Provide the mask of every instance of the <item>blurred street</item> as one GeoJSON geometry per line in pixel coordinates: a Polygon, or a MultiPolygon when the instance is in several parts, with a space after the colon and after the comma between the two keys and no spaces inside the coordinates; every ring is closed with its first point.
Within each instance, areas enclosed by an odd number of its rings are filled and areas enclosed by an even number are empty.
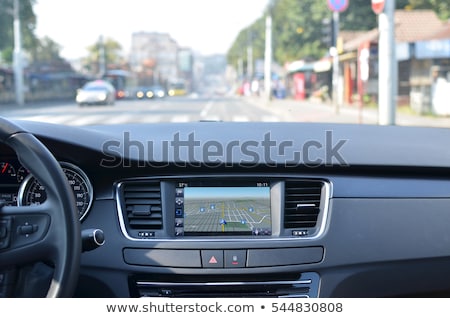
{"type": "MultiPolygon", "coordinates": [[[[292,99],[274,99],[269,102],[257,97],[219,96],[206,96],[191,95],[179,97],[151,100],[119,100],[112,106],[90,106],[80,107],[74,102],[50,102],[28,103],[23,106],[9,105],[0,106],[3,116],[13,119],[31,120],[78,126],[86,125],[136,123],[216,121],[254,122],[310,122],[372,124],[378,124],[378,113],[376,108],[372,107],[360,108],[356,105],[350,106],[340,106],[338,114],[332,104],[313,101],[300,101],[292,99]]],[[[450,117],[425,115],[416,115],[409,110],[400,108],[397,112],[396,124],[404,126],[450,127],[450,117]]]]}
{"type": "MultiPolygon", "coordinates": [[[[316,101],[298,101],[291,99],[274,99],[269,102],[265,102],[258,98],[251,97],[247,97],[246,101],[250,103],[277,114],[282,121],[305,122],[345,123],[362,124],[378,124],[378,110],[374,107],[363,107],[361,108],[357,105],[350,105],[341,106],[337,113],[335,106],[329,103],[323,103],[316,101]]],[[[450,117],[442,116],[424,115],[414,114],[410,109],[406,108],[398,108],[396,118],[396,125],[405,126],[442,127],[450,128],[450,117]]]]}

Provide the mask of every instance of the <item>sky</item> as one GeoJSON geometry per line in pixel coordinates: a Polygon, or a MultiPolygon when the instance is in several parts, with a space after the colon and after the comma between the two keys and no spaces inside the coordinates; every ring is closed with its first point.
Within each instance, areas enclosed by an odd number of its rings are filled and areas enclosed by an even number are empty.
{"type": "Polygon", "coordinates": [[[250,25],[262,16],[269,0],[37,0],[34,9],[37,19],[36,33],[38,37],[47,36],[62,46],[61,55],[68,59],[76,59],[87,55],[86,48],[96,42],[102,34],[104,38],[112,38],[121,44],[126,54],[130,49],[132,33],[141,31],[169,33],[180,46],[189,47],[198,52],[205,55],[226,53],[242,29],[250,25]]]}

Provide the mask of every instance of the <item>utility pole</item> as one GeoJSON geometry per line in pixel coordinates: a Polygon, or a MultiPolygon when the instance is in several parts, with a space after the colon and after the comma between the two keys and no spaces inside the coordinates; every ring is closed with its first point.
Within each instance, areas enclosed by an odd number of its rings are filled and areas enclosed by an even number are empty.
{"type": "Polygon", "coordinates": [[[340,100],[339,95],[340,91],[339,82],[339,52],[337,46],[337,42],[339,35],[339,13],[343,12],[347,9],[349,4],[349,0],[329,0],[327,1],[329,9],[333,12],[331,41],[330,54],[333,58],[332,85],[332,90],[333,102],[335,109],[336,114],[338,114],[340,110],[340,100]]]}
{"type": "Polygon", "coordinates": [[[243,59],[244,58],[240,57],[238,59],[238,66],[237,64],[238,72],[238,78],[242,79],[243,77],[243,72],[244,74],[243,67],[243,59]]]}
{"type": "Polygon", "coordinates": [[[337,47],[337,40],[339,36],[339,11],[333,11],[333,34],[331,54],[333,59],[333,63],[332,84],[333,91],[332,96],[336,114],[338,114],[340,110],[339,92],[339,53],[337,47]]]}
{"type": "Polygon", "coordinates": [[[99,76],[102,77],[105,75],[106,71],[106,65],[105,48],[105,44],[104,42],[103,35],[100,35],[99,42],[99,76]]]}
{"type": "Polygon", "coordinates": [[[253,35],[253,31],[248,31],[248,37],[247,56],[247,76],[250,82],[253,76],[253,35]]]}
{"type": "Polygon", "coordinates": [[[19,0],[14,0],[13,6],[14,32],[14,50],[13,61],[14,69],[15,91],[16,103],[20,106],[24,105],[24,91],[23,68],[21,34],[20,17],[19,4],[19,0]]]}
{"type": "Polygon", "coordinates": [[[395,0],[385,1],[385,6],[384,11],[379,14],[379,96],[378,100],[379,106],[379,125],[395,125],[396,117],[397,80],[397,63],[395,45],[395,26],[394,22],[395,8],[395,0]]]}
{"type": "Polygon", "coordinates": [[[272,13],[270,8],[267,13],[265,24],[265,46],[264,69],[264,89],[266,101],[268,102],[271,100],[272,80],[271,82],[272,74],[272,13]]]}

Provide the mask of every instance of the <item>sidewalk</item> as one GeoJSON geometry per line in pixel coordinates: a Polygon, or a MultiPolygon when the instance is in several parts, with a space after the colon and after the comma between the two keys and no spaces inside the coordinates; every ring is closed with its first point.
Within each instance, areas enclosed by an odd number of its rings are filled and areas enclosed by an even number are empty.
{"type": "Polygon", "coordinates": [[[59,107],[62,105],[69,105],[74,103],[75,102],[71,99],[55,99],[57,100],[39,101],[25,101],[24,105],[20,106],[14,103],[10,103],[0,104],[0,112],[8,111],[12,111],[28,109],[35,109],[47,107],[53,107],[51,106],[59,107]]]}
{"type": "MultiPolygon", "coordinates": [[[[314,122],[337,123],[370,124],[378,125],[378,109],[371,107],[365,107],[361,108],[357,105],[349,105],[341,106],[337,112],[336,108],[332,104],[328,104],[315,101],[301,101],[290,99],[274,99],[268,102],[261,98],[255,97],[243,97],[247,102],[262,108],[273,113],[284,121],[299,122],[314,122]]],[[[443,117],[412,114],[403,110],[397,110],[396,117],[396,124],[402,126],[413,126],[436,127],[450,128],[450,117],[443,117]]]]}

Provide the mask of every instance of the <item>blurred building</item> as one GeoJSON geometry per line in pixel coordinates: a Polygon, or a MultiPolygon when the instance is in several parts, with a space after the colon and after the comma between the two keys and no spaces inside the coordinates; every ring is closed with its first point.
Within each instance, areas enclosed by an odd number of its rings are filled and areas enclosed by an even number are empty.
{"type": "MultiPolygon", "coordinates": [[[[410,105],[417,113],[425,113],[432,112],[436,114],[450,115],[450,107],[447,102],[450,96],[450,21],[441,21],[433,10],[395,10],[395,23],[396,59],[398,71],[397,105],[410,105]]],[[[339,31],[340,38],[337,44],[339,60],[338,99],[342,104],[357,104],[377,102],[378,92],[378,50],[379,32],[377,28],[367,31],[339,31]]],[[[332,85],[332,61],[329,55],[318,61],[294,61],[286,65],[292,89],[292,95],[301,99],[312,97],[328,98],[328,92],[332,85]]]]}
{"type": "Polygon", "coordinates": [[[148,32],[141,31],[132,34],[130,61],[130,66],[132,71],[139,75],[140,80],[142,84],[165,83],[171,79],[178,77],[178,55],[179,45],[168,33],[148,32]]]}
{"type": "Polygon", "coordinates": [[[189,48],[183,47],[184,48],[179,48],[178,53],[177,59],[178,63],[178,70],[177,77],[182,80],[186,82],[187,87],[188,91],[192,91],[194,88],[194,55],[193,51],[189,48]]]}
{"type": "MultiPolygon", "coordinates": [[[[398,71],[397,104],[409,105],[418,113],[431,112],[439,113],[433,104],[437,78],[443,78],[450,83],[450,22],[440,20],[433,10],[395,10],[395,28],[396,56],[398,71]]],[[[351,103],[354,97],[353,92],[359,95],[359,101],[363,95],[370,95],[376,98],[378,90],[378,44],[379,36],[378,29],[374,29],[343,41],[343,53],[339,56],[344,92],[344,103],[351,103]]]]}

